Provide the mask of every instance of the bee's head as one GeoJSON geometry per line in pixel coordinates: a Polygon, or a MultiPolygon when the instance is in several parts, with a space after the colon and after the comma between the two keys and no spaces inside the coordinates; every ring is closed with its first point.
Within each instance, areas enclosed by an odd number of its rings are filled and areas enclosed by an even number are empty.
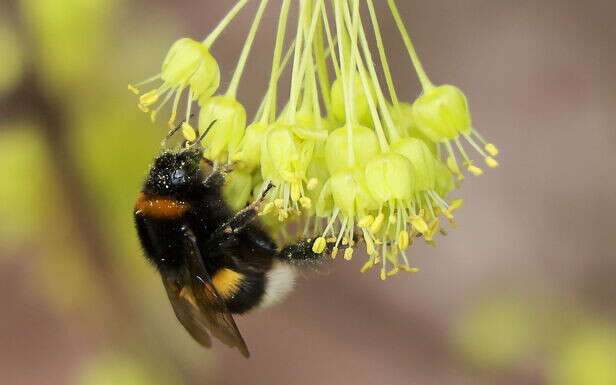
{"type": "Polygon", "coordinates": [[[146,179],[143,191],[147,194],[162,195],[170,195],[182,197],[188,197],[200,187],[201,181],[201,174],[200,163],[202,159],[203,153],[201,148],[191,147],[177,152],[167,151],[158,156],[155,160],[146,179]]]}

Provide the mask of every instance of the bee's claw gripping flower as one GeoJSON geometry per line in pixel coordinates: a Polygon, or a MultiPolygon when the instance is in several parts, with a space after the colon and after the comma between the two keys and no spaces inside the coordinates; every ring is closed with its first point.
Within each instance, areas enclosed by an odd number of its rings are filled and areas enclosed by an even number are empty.
{"type": "Polygon", "coordinates": [[[220,82],[220,70],[217,62],[204,44],[189,38],[182,38],[173,43],[164,60],[159,74],[136,85],[128,85],[129,90],[136,94],[140,94],[138,87],[155,81],[162,81],[159,87],[140,95],[138,107],[145,112],[151,112],[151,119],[155,121],[158,111],[173,97],[173,105],[169,124],[173,127],[177,114],[179,100],[183,91],[188,88],[187,116],[189,116],[192,101],[208,98],[218,89],[220,82]],[[160,100],[162,101],[151,111],[151,107],[160,100]]]}
{"type": "Polygon", "coordinates": [[[286,226],[290,221],[299,222],[296,234],[310,242],[314,253],[328,253],[333,259],[340,253],[346,261],[361,252],[369,257],[360,269],[362,273],[376,267],[382,280],[404,272],[417,272],[408,259],[415,240],[420,237],[435,247],[437,234],[448,234],[441,227],[446,219],[453,229],[456,225],[454,213],[462,204],[462,199],[450,200],[450,196],[467,174],[482,175],[485,167],[494,168],[499,165],[497,147],[483,138],[473,127],[466,97],[458,87],[450,85],[434,86],[423,69],[395,4],[395,0],[386,0],[424,91],[413,103],[400,102],[396,93],[396,84],[390,70],[373,0],[359,1],[298,1],[284,0],[281,7],[268,86],[254,119],[248,121],[238,86],[268,0],[261,0],[226,93],[215,96],[220,83],[220,69],[208,49],[248,0],[240,0],[203,43],[187,38],[177,40],[169,50],[159,74],[141,83],[128,86],[129,91],[139,96],[138,107],[154,121],[163,105],[172,104],[170,122],[191,144],[203,137],[204,156],[220,167],[236,166],[229,172],[222,196],[233,209],[239,210],[252,199],[257,199],[269,183],[275,186],[260,207],[260,219],[271,230],[286,236],[286,226]],[[291,43],[285,41],[291,3],[299,5],[296,32],[291,43]],[[186,119],[180,126],[175,125],[179,101],[187,90],[186,119]],[[290,87],[284,91],[278,81],[288,63],[292,63],[290,87]],[[194,102],[200,107],[198,128],[188,122],[194,102]],[[375,36],[380,63],[376,63],[370,48],[369,35],[375,36]],[[365,31],[362,11],[369,10],[373,31],[365,31]],[[468,156],[467,146],[484,158],[482,163],[468,156]],[[139,87],[152,82],[159,83],[156,88],[140,92],[139,87]],[[279,111],[280,96],[289,95],[279,111]],[[387,97],[380,80],[385,79],[387,97]],[[291,46],[284,55],[284,46],[291,46]],[[213,120],[215,125],[206,133],[213,120]]]}

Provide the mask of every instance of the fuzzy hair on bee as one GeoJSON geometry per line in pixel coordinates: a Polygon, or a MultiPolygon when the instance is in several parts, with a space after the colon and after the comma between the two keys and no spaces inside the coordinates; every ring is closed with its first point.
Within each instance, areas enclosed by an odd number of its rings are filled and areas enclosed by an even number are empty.
{"type": "Polygon", "coordinates": [[[159,272],[173,309],[178,319],[192,337],[203,346],[210,347],[212,335],[228,346],[237,348],[245,357],[249,356],[248,348],[233,318],[233,314],[241,314],[256,308],[271,305],[283,299],[294,286],[296,265],[319,264],[325,256],[313,252],[309,241],[303,240],[280,248],[257,221],[258,208],[273,185],[266,186],[259,198],[239,212],[233,212],[222,198],[222,187],[228,170],[223,167],[215,168],[207,174],[200,141],[207,131],[188,147],[162,152],[154,161],[135,203],[134,218],[136,229],[146,258],[159,272]]]}

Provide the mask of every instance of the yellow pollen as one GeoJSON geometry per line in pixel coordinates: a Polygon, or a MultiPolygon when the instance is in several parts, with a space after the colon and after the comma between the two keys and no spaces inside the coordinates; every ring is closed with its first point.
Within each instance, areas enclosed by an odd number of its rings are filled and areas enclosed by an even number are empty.
{"type": "Polygon", "coordinates": [[[386,280],[387,277],[386,273],[384,269],[381,269],[380,277],[382,281],[386,280]]]}
{"type": "Polygon", "coordinates": [[[345,250],[344,255],[344,259],[348,261],[349,260],[351,260],[353,255],[354,249],[351,247],[349,247],[345,250]]]}
{"type": "Polygon", "coordinates": [[[303,208],[310,209],[312,206],[311,198],[303,196],[305,197],[301,197],[299,200],[300,203],[303,208]]]}
{"type": "Polygon", "coordinates": [[[338,251],[338,247],[334,247],[332,250],[331,257],[333,259],[335,259],[337,255],[338,251]]]}
{"type": "Polygon", "coordinates": [[[494,156],[498,155],[499,152],[497,148],[494,144],[490,143],[487,143],[484,147],[487,152],[492,156],[494,156]]]}
{"type": "Polygon", "coordinates": [[[151,112],[150,117],[152,123],[154,123],[156,121],[157,115],[157,111],[155,110],[151,112]]]}
{"type": "Polygon", "coordinates": [[[279,198],[274,200],[274,204],[276,208],[281,209],[284,207],[284,203],[283,199],[279,198]]]}
{"type": "Polygon", "coordinates": [[[291,186],[291,199],[293,202],[297,202],[300,199],[301,195],[300,184],[298,183],[293,183],[291,186]]]}
{"type": "Polygon", "coordinates": [[[145,106],[139,103],[140,104],[137,104],[138,107],[142,112],[147,113],[149,112],[149,108],[148,108],[145,106]]]}
{"type": "Polygon", "coordinates": [[[159,94],[158,96],[157,90],[152,90],[140,96],[139,100],[141,104],[147,107],[148,106],[154,103],[158,100],[159,94]]]}
{"type": "Polygon", "coordinates": [[[375,256],[374,264],[379,264],[381,261],[381,257],[378,255],[375,256]]]}
{"type": "Polygon", "coordinates": [[[273,209],[274,208],[274,204],[271,202],[269,202],[264,205],[262,211],[258,214],[261,215],[266,215],[270,213],[273,209]]]}
{"type": "Polygon", "coordinates": [[[408,248],[409,244],[409,239],[408,232],[401,230],[398,237],[398,246],[400,250],[405,250],[408,248]]]}
{"type": "Polygon", "coordinates": [[[383,213],[379,213],[370,226],[370,230],[373,234],[378,232],[380,230],[384,220],[384,215],[383,213]]]}
{"type": "Polygon", "coordinates": [[[278,220],[281,222],[285,221],[289,216],[288,212],[284,210],[279,210],[278,220]]]}
{"type": "Polygon", "coordinates": [[[323,252],[326,246],[326,242],[325,238],[321,237],[318,237],[313,244],[312,249],[315,253],[319,254],[323,252]]]}
{"type": "Polygon", "coordinates": [[[376,254],[376,249],[373,241],[372,238],[368,237],[364,237],[366,245],[366,251],[368,255],[372,256],[376,254]]]}
{"type": "Polygon", "coordinates": [[[399,273],[401,268],[397,267],[393,269],[387,273],[387,276],[390,277],[395,275],[399,273]]]}
{"type": "Polygon", "coordinates": [[[416,268],[412,268],[406,265],[401,265],[398,267],[403,270],[410,273],[415,273],[420,271],[420,269],[416,268]]]}
{"type": "Polygon", "coordinates": [[[447,165],[450,170],[455,174],[460,174],[460,170],[454,159],[451,157],[447,157],[446,162],[447,165]]]}
{"type": "Polygon", "coordinates": [[[138,89],[130,84],[128,84],[128,90],[129,90],[136,95],[137,95],[141,92],[138,89]]]}
{"type": "Polygon", "coordinates": [[[463,199],[456,199],[451,202],[449,206],[449,211],[452,212],[460,208],[463,204],[463,199]]]}
{"type": "Polygon", "coordinates": [[[475,176],[479,176],[483,174],[483,170],[475,165],[470,164],[467,166],[467,170],[473,174],[475,176]]]}
{"type": "Polygon", "coordinates": [[[409,216],[409,221],[413,227],[418,232],[423,234],[427,232],[428,230],[428,226],[425,221],[421,216],[411,216],[410,218],[409,216]]]}
{"type": "Polygon", "coordinates": [[[196,132],[195,131],[193,127],[187,122],[183,122],[181,128],[182,126],[182,132],[185,139],[191,142],[194,142],[197,138],[196,132]]]}
{"type": "Polygon", "coordinates": [[[176,114],[172,112],[171,117],[168,122],[168,127],[171,129],[175,128],[176,124],[175,123],[175,118],[176,114]]]}
{"type": "Polygon", "coordinates": [[[363,265],[363,266],[360,270],[361,273],[364,273],[370,269],[374,266],[374,261],[371,259],[363,265]]]}
{"type": "Polygon", "coordinates": [[[374,221],[374,217],[371,215],[367,215],[360,219],[359,223],[358,221],[358,226],[364,228],[366,228],[370,226],[374,221]]]}
{"type": "Polygon", "coordinates": [[[485,159],[485,163],[491,168],[495,168],[499,166],[499,165],[498,161],[491,157],[486,157],[485,159]]]}
{"type": "Polygon", "coordinates": [[[314,190],[317,186],[318,186],[319,182],[317,178],[312,178],[308,180],[307,185],[307,189],[310,191],[314,190]]]}

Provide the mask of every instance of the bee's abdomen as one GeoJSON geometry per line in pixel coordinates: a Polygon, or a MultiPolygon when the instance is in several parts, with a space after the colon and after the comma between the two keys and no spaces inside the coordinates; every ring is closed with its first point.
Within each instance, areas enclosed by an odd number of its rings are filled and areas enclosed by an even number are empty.
{"type": "Polygon", "coordinates": [[[224,268],[217,271],[212,277],[212,282],[216,288],[219,294],[225,302],[230,313],[243,313],[249,311],[260,303],[264,295],[265,289],[265,273],[249,272],[242,273],[228,268],[224,268]]]}

